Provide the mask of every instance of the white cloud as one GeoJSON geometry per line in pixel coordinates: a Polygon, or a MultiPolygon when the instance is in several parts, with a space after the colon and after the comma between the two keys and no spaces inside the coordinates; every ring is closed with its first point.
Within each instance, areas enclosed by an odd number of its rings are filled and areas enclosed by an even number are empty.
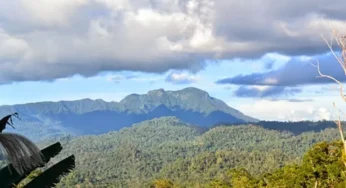
{"type": "MultiPolygon", "coordinates": [[[[165,79],[161,76],[153,75],[134,75],[136,74],[131,75],[113,74],[105,77],[108,82],[111,82],[120,83],[120,81],[123,81],[127,80],[137,82],[142,82],[153,83],[165,79]]],[[[101,78],[103,78],[102,76],[101,78]]]]}
{"type": "MultiPolygon", "coordinates": [[[[251,102],[248,101],[243,104],[239,104],[233,107],[250,116],[255,117],[259,119],[266,120],[273,120],[284,121],[291,120],[289,121],[312,120],[316,121],[319,120],[331,120],[336,118],[337,112],[333,107],[332,104],[333,101],[339,102],[339,96],[329,97],[313,97],[314,101],[297,102],[293,102],[281,100],[277,101],[265,100],[254,100],[251,102]]],[[[344,119],[346,117],[341,117],[344,119]]]]}
{"type": "Polygon", "coordinates": [[[27,0],[0,0],[0,28],[7,40],[0,45],[0,83],[9,83],[13,81],[36,80],[50,80],[80,74],[84,76],[92,76],[103,71],[113,71],[126,70],[162,73],[172,69],[180,70],[193,68],[197,70],[203,68],[204,61],[212,59],[257,58],[276,51],[287,55],[303,55],[307,53],[323,52],[327,49],[318,34],[331,32],[328,27],[329,22],[338,27],[345,23],[341,20],[345,15],[343,8],[344,1],[337,1],[338,7],[334,7],[329,3],[321,0],[312,2],[293,0],[292,5],[271,0],[265,0],[259,4],[255,1],[247,2],[246,6],[238,1],[232,0],[134,0],[39,0],[34,2],[27,0]]]}
{"type": "Polygon", "coordinates": [[[267,86],[263,85],[265,86],[259,85],[252,85],[254,86],[250,86],[250,88],[253,88],[261,92],[263,92],[271,88],[271,86],[267,86]]]}
{"type": "Polygon", "coordinates": [[[105,5],[110,8],[114,11],[121,10],[130,10],[132,6],[130,2],[127,0],[95,0],[95,2],[104,4],[105,5]]]}
{"type": "Polygon", "coordinates": [[[2,0],[0,3],[0,11],[1,11],[0,15],[11,21],[17,22],[18,20],[22,25],[24,21],[26,26],[30,25],[43,26],[53,27],[60,26],[67,26],[70,22],[70,17],[76,13],[77,9],[91,2],[90,0],[36,0],[34,4],[31,0],[20,0],[8,1],[2,0]]]}
{"type": "Polygon", "coordinates": [[[279,81],[275,78],[268,78],[264,80],[264,83],[270,85],[274,85],[278,83],[279,81]]]}
{"type": "Polygon", "coordinates": [[[18,37],[12,36],[7,33],[3,30],[0,29],[0,59],[14,58],[18,58],[19,57],[24,58],[25,54],[29,52],[30,48],[28,43],[24,40],[18,37]]]}
{"type": "MultiPolygon", "coordinates": [[[[325,108],[319,108],[312,112],[314,120],[332,120],[332,118],[332,117],[335,118],[336,116],[334,115],[333,117],[332,114],[329,110],[328,110],[325,108]]],[[[333,121],[334,120],[336,119],[333,119],[333,121]]]]}
{"type": "Polygon", "coordinates": [[[114,75],[110,76],[107,76],[106,79],[107,81],[112,82],[118,82],[124,80],[126,80],[126,76],[122,75],[114,75]]]}
{"type": "Polygon", "coordinates": [[[179,73],[174,72],[170,74],[169,74],[166,79],[166,82],[170,82],[176,84],[189,84],[194,83],[198,81],[199,81],[199,77],[195,75],[193,75],[186,73],[183,72],[179,73]]]}

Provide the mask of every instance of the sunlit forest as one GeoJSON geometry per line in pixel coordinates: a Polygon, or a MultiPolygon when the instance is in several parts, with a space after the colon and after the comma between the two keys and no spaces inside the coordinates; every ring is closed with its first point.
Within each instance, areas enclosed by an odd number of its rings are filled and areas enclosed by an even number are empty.
{"type": "Polygon", "coordinates": [[[59,157],[74,153],[76,157],[77,168],[60,182],[56,187],[71,187],[77,185],[84,187],[155,187],[159,188],[170,187],[281,187],[312,187],[317,182],[323,187],[335,187],[345,180],[341,149],[343,144],[339,141],[339,133],[337,128],[329,128],[319,131],[313,130],[296,134],[289,131],[281,131],[266,129],[257,125],[217,126],[208,130],[186,124],[173,117],[165,117],[143,122],[119,131],[97,136],[85,136],[76,138],[70,137],[59,138],[65,148],[59,157]]]}

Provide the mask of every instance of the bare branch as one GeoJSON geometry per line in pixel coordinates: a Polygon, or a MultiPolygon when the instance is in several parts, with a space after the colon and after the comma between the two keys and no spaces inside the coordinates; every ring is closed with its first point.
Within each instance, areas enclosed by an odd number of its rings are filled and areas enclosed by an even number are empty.
{"type": "Polygon", "coordinates": [[[319,62],[320,61],[316,60],[317,61],[317,65],[315,65],[311,63],[310,64],[315,67],[317,68],[319,76],[316,77],[321,77],[328,78],[334,81],[339,84],[339,91],[342,98],[346,103],[346,97],[343,93],[343,85],[340,81],[329,75],[324,75],[326,74],[321,73],[320,69],[319,62]]]}
{"type": "MultiPolygon", "coordinates": [[[[341,49],[341,55],[339,58],[336,54],[333,49],[331,44],[332,44],[333,40],[332,39],[330,45],[324,36],[321,35],[324,41],[325,41],[331,52],[335,58],[341,66],[346,76],[346,37],[342,36],[337,33],[335,29],[333,29],[333,35],[337,43],[341,49]]],[[[339,85],[339,89],[340,95],[345,102],[346,102],[346,97],[343,93],[343,84],[338,80],[332,76],[321,73],[320,68],[319,62],[317,59],[317,65],[315,65],[311,63],[311,65],[317,68],[319,76],[316,77],[322,77],[330,79],[337,83],[339,85]]],[[[337,119],[338,118],[335,122],[337,126],[340,133],[341,139],[343,143],[344,149],[343,149],[346,154],[346,147],[345,138],[343,132],[342,125],[340,117],[340,113],[343,113],[346,117],[346,114],[344,113],[340,110],[336,108],[335,102],[334,104],[333,102],[333,107],[337,109],[337,119]]],[[[343,161],[343,162],[346,167],[346,161],[343,161]]],[[[315,186],[316,187],[317,186],[317,182],[316,181],[315,186]]]]}
{"type": "MultiPolygon", "coordinates": [[[[338,116],[337,114],[338,120],[334,122],[337,124],[341,137],[342,141],[345,142],[345,136],[344,138],[342,127],[339,112],[340,114],[340,110],[336,107],[335,103],[333,103],[334,108],[336,108],[337,110],[337,112],[338,116]]],[[[345,146],[345,152],[346,150],[346,144],[345,146]]]]}
{"type": "MultiPolygon", "coordinates": [[[[334,122],[336,123],[339,130],[339,131],[341,138],[344,148],[344,152],[346,153],[346,147],[345,138],[343,133],[342,126],[339,113],[340,113],[340,112],[344,114],[339,108],[338,110],[335,104],[336,103],[333,103],[333,105],[338,111],[337,110],[338,114],[338,120],[334,122]]],[[[346,163],[344,160],[343,162],[346,168],[346,163]]]]}
{"type": "MultiPolygon", "coordinates": [[[[344,71],[344,72],[346,76],[346,66],[345,64],[340,57],[338,57],[332,48],[332,47],[323,35],[321,35],[321,36],[326,43],[333,55],[339,63],[344,71]]],[[[340,41],[336,40],[338,43],[339,45],[339,42],[340,41]]]]}

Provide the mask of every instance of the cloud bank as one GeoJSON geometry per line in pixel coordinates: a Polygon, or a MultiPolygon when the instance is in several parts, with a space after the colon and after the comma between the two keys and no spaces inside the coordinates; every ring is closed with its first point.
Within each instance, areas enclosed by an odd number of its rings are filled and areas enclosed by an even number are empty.
{"type": "Polygon", "coordinates": [[[280,86],[279,87],[267,86],[241,86],[233,93],[238,97],[247,97],[256,98],[275,97],[284,95],[285,96],[289,96],[302,92],[302,90],[298,88],[288,88],[280,86]]]}
{"type": "MultiPolygon", "coordinates": [[[[39,0],[34,3],[29,0],[0,0],[0,83],[5,84],[17,81],[40,80],[52,80],[72,76],[78,74],[86,77],[95,75],[103,71],[118,71],[122,70],[161,73],[172,69],[197,71],[203,69],[205,60],[218,59],[249,58],[258,58],[268,53],[275,52],[286,55],[311,55],[326,52],[326,46],[319,37],[320,34],[330,34],[329,23],[340,29],[344,24],[346,1],[336,0],[332,3],[322,0],[308,0],[304,1],[296,0],[285,2],[270,0],[244,2],[233,0],[124,0],[119,1],[99,0],[39,0]]],[[[243,82],[239,77],[233,82],[243,82]]]]}
{"type": "Polygon", "coordinates": [[[311,63],[316,64],[316,58],[320,63],[320,69],[323,74],[330,75],[343,82],[346,81],[346,77],[339,63],[337,62],[332,54],[328,53],[328,54],[317,56],[312,59],[308,58],[293,58],[283,66],[278,69],[266,72],[260,73],[254,73],[246,75],[238,75],[233,77],[221,79],[215,83],[222,84],[249,85],[276,86],[296,86],[314,84],[324,84],[335,83],[331,80],[326,78],[316,78],[318,74],[317,68],[311,65],[311,63]]]}

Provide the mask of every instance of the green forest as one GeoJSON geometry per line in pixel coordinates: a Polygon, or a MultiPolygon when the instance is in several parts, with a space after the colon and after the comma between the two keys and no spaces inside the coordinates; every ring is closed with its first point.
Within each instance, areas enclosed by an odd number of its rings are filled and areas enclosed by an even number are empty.
{"type": "Polygon", "coordinates": [[[331,1],[295,0],[288,1],[260,0],[237,1],[232,0],[90,0],[0,0],[0,188],[242,188],[346,188],[346,112],[342,105],[346,102],[346,0],[331,1]]]}
{"type": "Polygon", "coordinates": [[[266,129],[257,125],[248,125],[226,126],[219,125],[209,129],[204,129],[183,123],[179,119],[172,117],[163,117],[136,124],[129,128],[124,128],[118,131],[96,136],[84,136],[78,137],[66,136],[43,142],[38,145],[43,147],[59,140],[65,148],[58,157],[52,159],[50,163],[54,163],[71,154],[76,155],[76,169],[64,178],[56,187],[151,187],[158,188],[181,187],[312,187],[333,187],[342,186],[345,179],[345,166],[343,162],[342,145],[337,127],[317,131],[313,130],[296,134],[292,132],[266,129]]]}

